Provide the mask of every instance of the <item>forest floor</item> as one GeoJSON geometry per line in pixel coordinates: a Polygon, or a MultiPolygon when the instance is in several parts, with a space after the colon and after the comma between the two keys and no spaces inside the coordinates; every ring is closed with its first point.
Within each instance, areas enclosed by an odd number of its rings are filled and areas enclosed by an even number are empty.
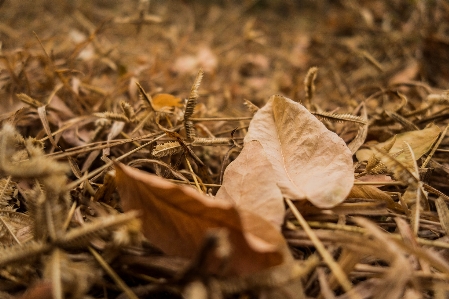
{"type": "Polygon", "coordinates": [[[129,1],[34,1],[32,5],[22,1],[2,0],[0,8],[0,196],[0,299],[52,298],[447,298],[449,294],[449,169],[447,129],[449,125],[449,5],[447,1],[345,1],[308,0],[268,1],[129,1]]]}

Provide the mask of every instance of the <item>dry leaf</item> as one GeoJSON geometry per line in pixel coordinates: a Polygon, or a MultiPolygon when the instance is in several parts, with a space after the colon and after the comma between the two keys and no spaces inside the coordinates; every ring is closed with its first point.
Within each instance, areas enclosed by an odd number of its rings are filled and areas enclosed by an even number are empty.
{"type": "MultiPolygon", "coordinates": [[[[416,159],[418,159],[432,148],[433,144],[437,139],[442,130],[436,125],[433,124],[428,127],[422,130],[410,131],[405,133],[399,134],[391,138],[384,142],[375,145],[378,148],[382,148],[390,142],[395,138],[396,139],[392,147],[388,152],[393,154],[398,152],[402,150],[404,141],[408,143],[412,149],[416,159]]],[[[356,156],[359,161],[366,161],[373,155],[373,151],[370,149],[362,149],[356,152],[356,156]]],[[[401,162],[405,159],[403,154],[401,154],[395,158],[401,162]]]]}
{"type": "Polygon", "coordinates": [[[294,199],[307,199],[318,207],[323,208],[333,207],[343,201],[348,194],[353,184],[352,154],[342,139],[334,133],[330,131],[304,107],[300,104],[282,96],[275,95],[270,98],[267,104],[256,113],[250,125],[244,141],[247,143],[253,140],[257,140],[261,143],[266,154],[273,167],[273,178],[277,183],[284,196],[294,199]]]}
{"type": "Polygon", "coordinates": [[[402,210],[400,205],[395,202],[394,201],[391,196],[377,188],[378,187],[367,185],[354,185],[351,190],[350,195],[349,193],[348,198],[357,198],[372,199],[380,201],[386,202],[388,208],[395,210],[402,210]]]}
{"type": "Polygon", "coordinates": [[[153,106],[156,110],[160,110],[164,108],[171,107],[183,107],[183,104],[180,98],[174,96],[170,94],[161,93],[163,94],[157,94],[152,97],[152,102],[153,106]]]}
{"type": "Polygon", "coordinates": [[[233,250],[229,262],[229,270],[226,274],[248,275],[288,261],[292,259],[283,236],[272,224],[257,215],[245,210],[237,210],[231,203],[215,200],[188,187],[176,185],[161,178],[121,164],[116,164],[116,183],[124,211],[135,210],[142,211],[143,234],[156,246],[167,254],[190,258],[194,257],[198,252],[208,230],[215,228],[227,228],[229,235],[229,240],[233,250]]]}
{"type": "Polygon", "coordinates": [[[172,69],[174,72],[182,74],[189,73],[193,73],[197,72],[200,67],[207,73],[211,73],[215,71],[218,65],[218,60],[216,56],[212,51],[207,45],[199,46],[196,55],[187,55],[181,56],[175,60],[172,69]]]}
{"type": "Polygon", "coordinates": [[[272,177],[273,169],[261,145],[258,141],[251,141],[246,143],[242,151],[237,158],[227,167],[225,172],[222,186],[216,194],[216,198],[233,203],[239,208],[249,210],[274,224],[279,230],[283,222],[285,210],[283,202],[283,196],[272,177]]]}

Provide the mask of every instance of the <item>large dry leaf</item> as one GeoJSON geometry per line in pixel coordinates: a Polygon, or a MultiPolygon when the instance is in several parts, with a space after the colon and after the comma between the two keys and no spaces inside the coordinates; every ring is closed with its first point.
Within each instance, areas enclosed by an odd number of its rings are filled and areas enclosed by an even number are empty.
{"type": "Polygon", "coordinates": [[[267,158],[261,145],[257,140],[246,143],[242,151],[239,155],[226,169],[224,174],[223,183],[216,195],[216,199],[222,199],[235,204],[239,208],[249,210],[274,224],[276,227],[280,228],[284,220],[284,215],[285,211],[282,194],[277,186],[276,181],[272,178],[273,170],[271,164],[267,158]]]}
{"type": "Polygon", "coordinates": [[[322,208],[332,207],[343,201],[350,191],[353,184],[352,154],[342,139],[337,135],[329,130],[314,116],[304,107],[298,103],[279,95],[273,95],[267,104],[256,113],[250,124],[248,133],[245,138],[245,144],[255,139],[261,143],[267,156],[273,167],[273,178],[277,183],[283,195],[292,199],[307,199],[316,206],[322,208]]]}
{"type": "MultiPolygon", "coordinates": [[[[424,129],[420,130],[411,131],[403,133],[396,135],[396,140],[395,141],[392,148],[388,152],[392,154],[402,151],[404,142],[408,143],[412,149],[414,154],[415,158],[418,159],[432,148],[432,146],[437,139],[442,130],[437,126],[438,125],[433,124],[428,127],[424,129]]],[[[356,156],[359,161],[368,161],[374,153],[371,149],[362,149],[356,152],[356,156]]],[[[381,149],[386,145],[390,143],[395,137],[392,137],[386,141],[375,145],[376,147],[381,149]]],[[[405,158],[405,154],[401,154],[396,157],[397,161],[403,162],[405,158]]]]}
{"type": "Polygon", "coordinates": [[[229,274],[245,275],[254,273],[291,260],[291,256],[284,238],[278,230],[270,223],[257,215],[245,210],[237,210],[234,205],[223,201],[219,201],[202,194],[191,188],[183,186],[179,186],[161,178],[121,164],[116,164],[116,183],[124,211],[140,210],[143,227],[143,234],[155,245],[167,254],[191,258],[197,254],[208,230],[216,228],[225,228],[229,233],[228,237],[232,248],[232,252],[229,262],[229,274]]]}

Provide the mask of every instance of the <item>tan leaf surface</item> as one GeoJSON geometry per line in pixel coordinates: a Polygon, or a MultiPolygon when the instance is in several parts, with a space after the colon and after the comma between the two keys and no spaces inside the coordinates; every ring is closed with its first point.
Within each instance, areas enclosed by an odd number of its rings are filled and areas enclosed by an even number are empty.
{"type": "Polygon", "coordinates": [[[249,210],[274,224],[279,230],[283,222],[285,210],[283,202],[283,197],[273,177],[273,169],[270,162],[267,158],[261,144],[257,141],[251,141],[246,143],[242,151],[239,155],[226,169],[223,180],[223,184],[216,194],[216,198],[228,201],[235,204],[239,208],[249,210]]]}
{"type": "Polygon", "coordinates": [[[245,144],[255,139],[261,143],[273,168],[273,179],[277,181],[283,195],[292,199],[307,199],[316,206],[322,208],[332,207],[343,201],[349,192],[353,184],[352,154],[342,139],[334,133],[330,131],[303,106],[289,99],[278,95],[273,95],[267,104],[256,113],[250,124],[248,133],[245,138],[245,144]]]}
{"type": "MultiPolygon", "coordinates": [[[[396,135],[396,139],[392,147],[389,151],[389,153],[396,153],[402,150],[403,142],[408,143],[412,149],[416,159],[418,159],[432,148],[433,144],[437,139],[442,130],[436,125],[433,124],[428,127],[424,129],[420,130],[411,131],[403,133],[396,135]]],[[[356,156],[359,161],[366,161],[372,156],[374,152],[370,149],[362,149],[356,152],[356,156]]],[[[386,141],[375,145],[378,148],[382,148],[386,145],[393,140],[394,136],[386,141]]],[[[401,154],[395,158],[402,163],[405,159],[405,154],[401,154]]]]}
{"type": "Polygon", "coordinates": [[[230,203],[216,200],[199,193],[192,188],[176,185],[161,178],[121,164],[116,164],[116,183],[124,211],[135,210],[141,210],[141,215],[143,233],[151,242],[167,254],[191,258],[197,253],[208,230],[215,228],[226,228],[229,233],[229,240],[232,247],[232,252],[229,263],[229,274],[247,275],[282,263],[292,259],[283,236],[272,224],[255,214],[244,210],[239,211],[230,203]]]}

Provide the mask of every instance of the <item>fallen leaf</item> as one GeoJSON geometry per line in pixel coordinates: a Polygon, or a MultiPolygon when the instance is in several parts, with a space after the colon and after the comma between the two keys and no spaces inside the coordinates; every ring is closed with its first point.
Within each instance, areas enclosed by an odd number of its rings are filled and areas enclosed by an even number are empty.
{"type": "Polygon", "coordinates": [[[307,199],[316,206],[322,208],[327,208],[335,206],[344,200],[350,191],[353,184],[352,154],[342,139],[337,135],[329,130],[302,105],[280,95],[273,95],[266,105],[257,112],[251,122],[245,140],[245,144],[253,140],[259,140],[274,170],[272,176],[277,183],[284,196],[293,199],[307,199]]]}
{"type": "Polygon", "coordinates": [[[242,151],[239,155],[226,169],[224,174],[223,183],[216,195],[217,199],[224,200],[235,204],[237,208],[249,210],[274,224],[279,230],[283,223],[285,210],[283,202],[283,196],[272,177],[273,169],[261,145],[258,141],[251,141],[246,143],[242,151]]]}
{"type": "Polygon", "coordinates": [[[181,99],[170,94],[167,94],[163,93],[161,94],[157,94],[152,97],[152,102],[153,106],[156,110],[160,110],[167,107],[183,107],[183,102],[182,104],[181,99]]]}
{"type": "Polygon", "coordinates": [[[187,73],[194,73],[198,68],[198,58],[193,55],[185,55],[176,59],[176,60],[172,68],[174,72],[182,74],[187,73]]]}
{"type": "Polygon", "coordinates": [[[196,55],[183,55],[176,59],[173,65],[172,69],[174,72],[182,74],[195,73],[198,71],[198,68],[202,68],[206,73],[214,73],[218,65],[218,60],[216,56],[212,51],[207,45],[203,45],[198,47],[199,48],[196,55]]]}
{"type": "Polygon", "coordinates": [[[285,240],[280,232],[270,223],[257,215],[245,210],[239,210],[230,203],[216,200],[204,195],[189,187],[179,186],[157,176],[118,163],[115,165],[116,171],[116,183],[124,211],[135,210],[141,210],[141,215],[143,233],[148,240],[167,254],[183,257],[192,258],[197,254],[208,231],[215,228],[223,228],[227,229],[232,251],[229,261],[229,269],[226,274],[248,275],[292,260],[285,240]]]}
{"type": "MultiPolygon", "coordinates": [[[[437,126],[438,125],[433,124],[428,127],[424,129],[420,130],[411,131],[403,133],[396,135],[396,139],[392,147],[388,152],[393,154],[398,152],[402,150],[404,142],[408,143],[412,149],[416,159],[418,159],[432,148],[432,146],[437,139],[442,130],[437,126]]],[[[356,156],[359,161],[366,161],[375,153],[370,149],[362,149],[356,152],[356,156]]],[[[393,140],[394,136],[386,141],[375,145],[378,148],[382,148],[393,140]]],[[[395,157],[398,161],[402,162],[406,159],[404,154],[401,154],[395,157]]]]}
{"type": "Polygon", "coordinates": [[[391,196],[374,186],[366,185],[354,185],[349,193],[348,198],[355,198],[372,199],[386,203],[388,208],[401,211],[402,210],[401,206],[394,201],[391,196]]]}

